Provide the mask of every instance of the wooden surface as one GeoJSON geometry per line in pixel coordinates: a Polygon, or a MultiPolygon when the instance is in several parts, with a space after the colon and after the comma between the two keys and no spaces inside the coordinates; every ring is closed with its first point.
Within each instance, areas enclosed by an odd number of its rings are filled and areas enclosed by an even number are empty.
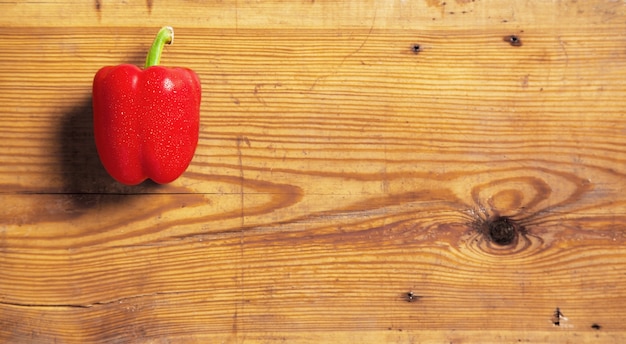
{"type": "Polygon", "coordinates": [[[275,343],[484,343],[523,342],[540,343],[623,342],[626,338],[626,270],[626,102],[626,5],[620,1],[208,1],[117,1],[0,2],[0,201],[0,341],[14,343],[275,343]],[[124,187],[114,182],[101,167],[93,143],[90,96],[92,76],[102,65],[141,63],[155,33],[162,24],[176,27],[176,42],[165,50],[162,64],[193,67],[203,82],[200,146],[188,171],[173,184],[124,187]],[[488,228],[501,215],[516,229],[510,245],[497,245],[488,228]],[[521,46],[510,45],[511,34],[521,40],[521,46]]]}

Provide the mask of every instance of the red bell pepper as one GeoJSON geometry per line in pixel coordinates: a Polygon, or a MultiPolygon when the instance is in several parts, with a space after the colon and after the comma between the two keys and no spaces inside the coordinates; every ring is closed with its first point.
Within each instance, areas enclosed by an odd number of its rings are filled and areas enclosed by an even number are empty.
{"type": "Polygon", "coordinates": [[[176,179],[186,170],[192,159],[198,142],[201,89],[199,78],[191,69],[178,67],[170,68],[158,66],[164,45],[173,42],[173,28],[165,27],[159,31],[149,52],[143,70],[134,65],[126,64],[104,67],[96,73],[93,83],[93,109],[94,133],[97,150],[102,163],[109,174],[118,181],[127,185],[138,184],[149,178],[158,183],[169,183],[176,179]]]}

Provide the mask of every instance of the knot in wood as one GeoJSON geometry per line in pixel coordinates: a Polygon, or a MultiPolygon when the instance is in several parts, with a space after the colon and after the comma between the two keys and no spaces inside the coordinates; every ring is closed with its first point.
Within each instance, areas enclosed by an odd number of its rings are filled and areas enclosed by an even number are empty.
{"type": "Polygon", "coordinates": [[[486,235],[488,236],[489,240],[498,245],[504,246],[509,245],[516,242],[519,231],[519,227],[516,225],[514,221],[509,218],[505,217],[498,217],[486,221],[487,228],[486,235]]]}

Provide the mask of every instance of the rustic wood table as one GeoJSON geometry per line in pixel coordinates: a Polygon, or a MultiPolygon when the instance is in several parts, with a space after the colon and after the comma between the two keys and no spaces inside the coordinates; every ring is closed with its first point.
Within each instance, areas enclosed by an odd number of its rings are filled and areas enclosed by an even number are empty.
{"type": "Polygon", "coordinates": [[[15,343],[518,343],[625,342],[626,336],[626,106],[626,4],[622,1],[486,1],[482,0],[288,1],[154,1],[65,0],[46,2],[0,2],[0,201],[0,342],[15,343]],[[101,66],[125,63],[141,64],[155,34],[163,24],[175,27],[176,41],[165,49],[162,64],[191,67],[200,77],[203,87],[199,146],[188,170],[172,184],[145,183],[131,187],[116,183],[100,165],[92,133],[91,87],[93,75],[101,66]]]}

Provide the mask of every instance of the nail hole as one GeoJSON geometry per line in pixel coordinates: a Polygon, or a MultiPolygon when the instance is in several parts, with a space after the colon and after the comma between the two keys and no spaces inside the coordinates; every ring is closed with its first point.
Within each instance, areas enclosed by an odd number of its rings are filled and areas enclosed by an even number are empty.
{"type": "Polygon", "coordinates": [[[516,35],[505,36],[504,40],[510,43],[511,46],[517,46],[515,47],[522,46],[522,42],[520,38],[516,35]]]}
{"type": "Polygon", "coordinates": [[[556,311],[555,309],[552,319],[554,325],[556,326],[560,326],[561,320],[565,318],[563,314],[557,306],[556,311]]]}
{"type": "Polygon", "coordinates": [[[405,294],[407,302],[414,302],[420,299],[422,297],[420,296],[415,294],[413,291],[409,291],[409,292],[405,294]]]}
{"type": "Polygon", "coordinates": [[[422,49],[420,45],[421,44],[413,44],[411,48],[412,52],[416,54],[420,52],[422,49]]]}

